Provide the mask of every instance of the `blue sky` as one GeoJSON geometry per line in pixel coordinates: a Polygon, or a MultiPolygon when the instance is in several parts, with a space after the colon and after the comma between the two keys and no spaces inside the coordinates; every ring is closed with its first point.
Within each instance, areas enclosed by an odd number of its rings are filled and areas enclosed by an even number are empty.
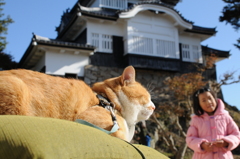
{"type": "MultiPolygon", "coordinates": [[[[39,1],[33,0],[8,0],[3,7],[3,13],[10,16],[15,22],[9,25],[7,38],[8,44],[4,52],[11,54],[17,62],[20,60],[30,43],[32,37],[32,33],[49,38],[56,38],[57,34],[55,29],[60,23],[61,17],[64,11],[68,8],[72,8],[77,1],[78,0],[43,0],[39,1]]],[[[210,47],[221,50],[230,51],[231,56],[230,59],[226,59],[217,63],[217,74],[218,80],[226,73],[235,71],[235,77],[240,76],[240,50],[234,47],[233,45],[240,36],[240,33],[234,30],[230,24],[220,23],[218,19],[221,14],[222,9],[226,4],[220,0],[183,0],[174,8],[181,13],[184,18],[193,22],[198,26],[214,28],[218,31],[216,35],[202,42],[202,45],[207,45],[210,47]]],[[[224,95],[224,100],[230,104],[236,106],[240,109],[240,83],[221,87],[224,95]]]]}

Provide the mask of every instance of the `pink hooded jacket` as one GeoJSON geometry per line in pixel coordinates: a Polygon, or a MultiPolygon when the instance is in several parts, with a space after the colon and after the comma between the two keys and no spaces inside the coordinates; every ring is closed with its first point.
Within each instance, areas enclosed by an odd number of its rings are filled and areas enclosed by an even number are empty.
{"type": "Polygon", "coordinates": [[[225,109],[225,107],[223,103],[219,98],[218,101],[218,106],[216,111],[213,116],[210,116],[206,113],[200,116],[194,115],[192,117],[192,121],[191,119],[189,130],[188,128],[186,140],[188,147],[192,149],[194,152],[193,159],[233,159],[233,157],[231,151],[232,150],[238,146],[240,141],[240,136],[239,129],[238,127],[229,114],[225,109]],[[207,152],[201,149],[200,144],[205,141],[212,142],[217,139],[222,139],[229,143],[229,146],[225,148],[219,148],[215,147],[213,151],[214,152],[207,152]]]}

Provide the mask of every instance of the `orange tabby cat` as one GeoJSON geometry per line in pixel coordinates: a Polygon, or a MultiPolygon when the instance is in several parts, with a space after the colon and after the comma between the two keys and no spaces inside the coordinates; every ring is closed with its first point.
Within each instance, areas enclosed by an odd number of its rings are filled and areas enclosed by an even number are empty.
{"type": "Polygon", "coordinates": [[[146,89],[139,83],[135,81],[135,72],[134,67],[130,66],[124,69],[122,76],[108,79],[102,82],[95,83],[92,88],[92,89],[82,81],[73,79],[66,79],[59,77],[55,77],[41,73],[22,69],[6,71],[0,71],[0,114],[23,115],[34,116],[49,117],[69,120],[73,121],[77,119],[82,119],[94,124],[104,129],[109,130],[113,125],[109,111],[103,108],[98,106],[100,100],[96,97],[96,93],[106,97],[110,101],[115,104],[115,113],[117,113],[117,120],[120,127],[119,130],[111,135],[130,141],[134,135],[135,125],[139,121],[148,119],[155,108],[154,104],[151,101],[150,95],[146,89]]]}

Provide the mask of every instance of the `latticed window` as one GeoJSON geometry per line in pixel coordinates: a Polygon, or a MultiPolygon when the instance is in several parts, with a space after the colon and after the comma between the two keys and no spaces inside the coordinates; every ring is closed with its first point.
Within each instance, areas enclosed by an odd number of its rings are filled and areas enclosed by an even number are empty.
{"type": "Polygon", "coordinates": [[[92,33],[92,45],[96,47],[98,51],[105,52],[112,52],[112,36],[110,35],[96,33],[92,33]]]}
{"type": "Polygon", "coordinates": [[[200,63],[202,62],[202,58],[201,53],[199,49],[199,46],[196,45],[182,44],[182,55],[183,61],[196,62],[200,62],[200,63]]]}
{"type": "Polygon", "coordinates": [[[182,58],[185,60],[190,61],[191,57],[190,56],[190,46],[187,44],[182,44],[182,58]]]}
{"type": "Polygon", "coordinates": [[[97,33],[92,33],[92,45],[98,48],[99,48],[99,34],[97,33]]]}
{"type": "Polygon", "coordinates": [[[127,8],[127,0],[100,0],[100,7],[110,8],[117,9],[123,9],[127,8]]]}
{"type": "Polygon", "coordinates": [[[102,38],[102,50],[107,52],[111,52],[112,50],[112,36],[108,35],[104,35],[103,33],[102,38]]]}
{"type": "Polygon", "coordinates": [[[143,37],[133,36],[132,51],[136,53],[142,53],[149,54],[153,54],[153,40],[151,38],[147,38],[143,37]]]}
{"type": "Polygon", "coordinates": [[[200,58],[199,60],[200,55],[199,57],[199,51],[198,46],[194,45],[192,45],[193,59],[194,60],[197,62],[199,62],[200,58]]]}
{"type": "Polygon", "coordinates": [[[156,41],[157,52],[157,56],[158,55],[162,57],[175,57],[176,55],[176,53],[175,42],[171,41],[159,40],[158,38],[156,41]]]}

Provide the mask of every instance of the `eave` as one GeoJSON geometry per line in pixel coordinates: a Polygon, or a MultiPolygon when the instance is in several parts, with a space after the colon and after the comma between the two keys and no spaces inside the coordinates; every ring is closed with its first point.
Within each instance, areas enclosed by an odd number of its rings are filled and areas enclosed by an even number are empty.
{"type": "Polygon", "coordinates": [[[100,7],[92,8],[83,6],[79,4],[78,5],[79,12],[81,12],[81,14],[86,16],[93,17],[101,19],[110,20],[114,20],[115,22],[118,18],[118,15],[116,10],[112,9],[98,8],[100,7]]]}
{"type": "Polygon", "coordinates": [[[202,51],[204,55],[212,55],[213,54],[218,57],[223,58],[229,58],[231,56],[230,51],[225,51],[212,48],[211,48],[207,46],[203,46],[202,44],[202,51]]]}
{"type": "Polygon", "coordinates": [[[192,29],[186,29],[185,32],[193,33],[206,35],[210,35],[211,36],[216,34],[217,33],[216,28],[210,28],[202,27],[194,25],[193,25],[192,29]]]}
{"type": "Polygon", "coordinates": [[[33,35],[33,37],[31,41],[29,46],[24,54],[21,59],[18,66],[20,68],[26,68],[28,69],[32,67],[36,64],[37,60],[38,62],[42,56],[43,56],[45,48],[58,48],[59,51],[65,52],[65,50],[70,50],[76,54],[88,54],[89,56],[94,53],[96,48],[93,46],[89,45],[85,45],[77,43],[64,41],[56,40],[43,37],[37,35],[33,35]]]}
{"type": "Polygon", "coordinates": [[[230,51],[216,50],[218,49],[211,48],[207,46],[203,46],[203,45],[201,46],[203,55],[208,56],[212,56],[212,55],[217,57],[216,62],[218,62],[225,59],[229,58],[231,56],[230,51]]]}

